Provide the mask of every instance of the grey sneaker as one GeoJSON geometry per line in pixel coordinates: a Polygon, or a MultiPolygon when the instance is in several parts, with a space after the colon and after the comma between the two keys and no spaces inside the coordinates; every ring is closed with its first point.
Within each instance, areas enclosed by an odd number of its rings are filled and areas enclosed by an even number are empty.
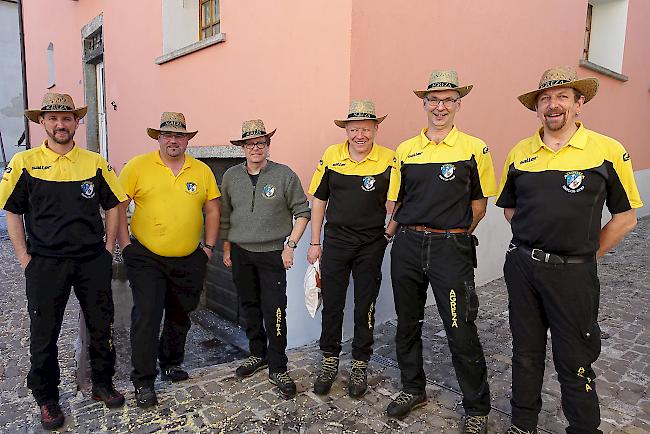
{"type": "Polygon", "coordinates": [[[486,415],[484,416],[465,416],[463,429],[462,434],[487,434],[488,416],[486,415]]]}
{"type": "Polygon", "coordinates": [[[367,391],[367,372],[368,362],[359,360],[353,360],[350,371],[348,387],[349,396],[353,398],[361,398],[367,391]]]}
{"type": "Polygon", "coordinates": [[[338,357],[325,357],[322,359],[320,371],[314,384],[314,393],[318,395],[324,395],[328,394],[338,373],[339,359],[338,357]]]}
{"type": "Polygon", "coordinates": [[[237,368],[235,372],[236,376],[240,378],[244,378],[249,377],[253,375],[257,372],[263,369],[267,368],[268,365],[266,360],[262,358],[254,356],[249,356],[244,363],[237,368]]]}

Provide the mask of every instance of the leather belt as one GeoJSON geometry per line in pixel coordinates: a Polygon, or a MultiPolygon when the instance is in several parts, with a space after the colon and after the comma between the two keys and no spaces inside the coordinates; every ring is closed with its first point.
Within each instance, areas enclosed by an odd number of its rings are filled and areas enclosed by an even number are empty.
{"type": "Polygon", "coordinates": [[[430,233],[436,233],[443,234],[448,233],[463,234],[467,234],[467,229],[460,228],[444,229],[436,229],[421,225],[405,225],[406,228],[419,232],[430,233]]]}
{"type": "Polygon", "coordinates": [[[536,261],[554,264],[574,264],[595,262],[595,254],[579,256],[569,256],[559,255],[542,251],[542,250],[523,245],[516,246],[517,248],[536,261]]]}

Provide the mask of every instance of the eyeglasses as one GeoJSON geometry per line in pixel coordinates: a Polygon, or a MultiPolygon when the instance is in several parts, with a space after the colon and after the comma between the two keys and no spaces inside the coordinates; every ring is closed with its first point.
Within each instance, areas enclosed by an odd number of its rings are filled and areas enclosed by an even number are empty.
{"type": "Polygon", "coordinates": [[[246,143],[242,146],[247,150],[260,149],[264,149],[268,144],[268,143],[265,139],[264,141],[260,141],[251,143],[246,143]]]}
{"type": "Polygon", "coordinates": [[[425,97],[424,99],[426,100],[429,105],[434,107],[438,107],[441,102],[446,109],[451,109],[454,105],[460,98],[450,98],[440,99],[433,97],[425,97]]]}
{"type": "Polygon", "coordinates": [[[186,135],[188,134],[180,133],[160,132],[159,137],[169,140],[173,138],[178,139],[183,139],[189,136],[186,135]]]}

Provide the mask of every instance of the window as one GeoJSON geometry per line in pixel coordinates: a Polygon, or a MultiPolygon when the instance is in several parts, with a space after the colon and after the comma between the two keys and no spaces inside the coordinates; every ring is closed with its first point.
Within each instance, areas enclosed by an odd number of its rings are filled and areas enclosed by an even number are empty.
{"type": "Polygon", "coordinates": [[[199,24],[200,28],[199,39],[203,39],[220,33],[219,0],[200,0],[199,17],[199,24]]]}
{"type": "Polygon", "coordinates": [[[622,73],[623,58],[627,23],[628,0],[589,0],[588,4],[584,40],[583,60],[616,73],[622,73]]]}

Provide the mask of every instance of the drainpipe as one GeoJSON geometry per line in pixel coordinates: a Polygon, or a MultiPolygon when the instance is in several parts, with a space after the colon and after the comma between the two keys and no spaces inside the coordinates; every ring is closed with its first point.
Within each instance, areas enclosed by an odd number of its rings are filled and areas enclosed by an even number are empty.
{"type": "MultiPolygon", "coordinates": [[[[28,107],[28,94],[25,49],[25,41],[23,17],[23,11],[22,0],[17,0],[19,19],[19,33],[20,39],[21,61],[22,76],[23,98],[23,105],[26,110],[28,107]]],[[[23,116],[25,132],[25,138],[26,150],[31,148],[29,120],[23,116]]]]}

